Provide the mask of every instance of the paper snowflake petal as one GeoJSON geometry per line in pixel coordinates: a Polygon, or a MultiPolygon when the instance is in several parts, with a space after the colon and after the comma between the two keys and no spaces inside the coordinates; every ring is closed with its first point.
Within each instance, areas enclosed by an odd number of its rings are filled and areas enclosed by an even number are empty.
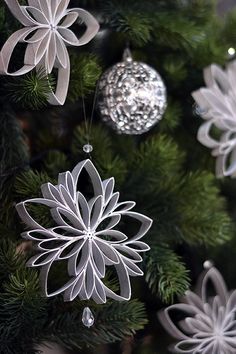
{"type": "Polygon", "coordinates": [[[178,353],[201,354],[199,353],[212,354],[221,354],[223,353],[232,354],[236,352],[236,291],[228,292],[223,277],[216,268],[212,267],[201,275],[199,279],[196,293],[187,291],[181,303],[172,305],[162,311],[158,315],[162,324],[172,337],[178,340],[178,343],[171,347],[171,351],[178,353]],[[172,317],[172,311],[177,311],[183,315],[183,320],[177,323],[172,317]],[[214,288],[215,296],[211,293],[214,288]]]}
{"type": "Polygon", "coordinates": [[[30,229],[21,236],[36,243],[39,253],[29,260],[28,265],[32,267],[41,267],[41,276],[44,294],[49,297],[63,293],[65,301],[70,301],[78,296],[83,300],[93,299],[96,303],[104,303],[108,297],[121,301],[130,299],[131,295],[130,276],[140,276],[144,274],[137,264],[142,261],[141,253],[149,250],[149,246],[140,240],[151,227],[152,220],[144,215],[131,211],[135,204],[134,202],[118,202],[119,193],[114,192],[114,178],[102,181],[98,172],[90,160],[86,160],[79,163],[72,172],[61,173],[58,178],[58,184],[54,186],[50,183],[43,184],[41,188],[43,197],[27,200],[17,205],[18,214],[30,229]],[[55,262],[64,260],[68,262],[68,273],[69,279],[65,285],[49,294],[48,287],[48,277],[55,262]],[[46,228],[33,218],[28,209],[31,203],[48,206],[55,226],[46,228]],[[129,237],[124,233],[116,229],[123,216],[131,218],[139,223],[140,227],[136,234],[129,237]],[[114,266],[120,286],[120,293],[116,294],[104,284],[103,280],[108,266],[114,266]],[[85,169],[92,185],[93,195],[88,198],[78,190],[78,180],[85,169]]]}
{"type": "Polygon", "coordinates": [[[38,0],[36,1],[28,0],[29,6],[21,6],[17,0],[4,0],[12,13],[25,28],[19,30],[12,34],[5,43],[1,51],[0,64],[0,72],[5,75],[17,76],[25,74],[35,68],[38,70],[45,69],[46,74],[50,74],[54,68],[58,70],[57,84],[55,92],[52,91],[48,98],[48,102],[54,105],[63,105],[66,99],[69,85],[70,73],[70,61],[66,45],[77,46],[81,46],[86,44],[92,40],[99,30],[99,25],[95,18],[88,12],[79,8],[68,9],[69,0],[38,0]],[[23,66],[18,70],[14,72],[9,72],[9,64],[15,48],[20,43],[25,43],[27,46],[25,51],[24,62],[23,66]],[[80,19],[86,26],[86,32],[79,38],[68,28],[80,19]]]}
{"type": "Polygon", "coordinates": [[[227,176],[236,177],[236,94],[235,84],[236,80],[236,60],[228,64],[225,71],[218,66],[214,64],[208,67],[204,71],[204,77],[207,88],[202,88],[192,93],[192,95],[202,112],[202,118],[207,121],[201,125],[198,132],[198,140],[205,146],[212,149],[212,155],[217,157],[216,166],[216,174],[218,177],[227,176]],[[220,133],[220,137],[218,138],[213,135],[215,127],[220,133]]]}

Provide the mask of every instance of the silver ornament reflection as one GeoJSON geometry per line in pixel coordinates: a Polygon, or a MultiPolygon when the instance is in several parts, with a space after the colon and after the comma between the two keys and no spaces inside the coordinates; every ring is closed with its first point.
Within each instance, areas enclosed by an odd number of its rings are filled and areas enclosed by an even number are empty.
{"type": "Polygon", "coordinates": [[[167,106],[166,89],[164,82],[158,73],[152,68],[145,63],[133,61],[129,50],[125,50],[123,61],[115,65],[106,71],[100,79],[98,88],[99,90],[98,106],[103,120],[119,133],[132,135],[145,133],[151,129],[157,122],[161,120],[167,106]]]}

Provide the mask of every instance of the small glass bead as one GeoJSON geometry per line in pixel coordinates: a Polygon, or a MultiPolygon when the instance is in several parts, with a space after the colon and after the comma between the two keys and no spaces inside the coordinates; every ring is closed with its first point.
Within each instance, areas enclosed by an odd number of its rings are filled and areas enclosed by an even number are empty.
{"type": "Polygon", "coordinates": [[[207,109],[205,109],[201,107],[197,104],[195,103],[193,106],[193,111],[194,115],[199,116],[203,116],[207,113],[207,109]]]}
{"type": "Polygon", "coordinates": [[[87,144],[83,146],[83,151],[86,153],[91,153],[93,150],[93,146],[89,144],[87,144]]]}
{"type": "Polygon", "coordinates": [[[212,261],[208,260],[206,260],[203,265],[204,269],[208,270],[209,269],[210,269],[214,266],[212,261]]]}
{"type": "Polygon", "coordinates": [[[229,57],[233,57],[234,56],[236,52],[235,48],[231,47],[228,49],[228,53],[229,57]]]}

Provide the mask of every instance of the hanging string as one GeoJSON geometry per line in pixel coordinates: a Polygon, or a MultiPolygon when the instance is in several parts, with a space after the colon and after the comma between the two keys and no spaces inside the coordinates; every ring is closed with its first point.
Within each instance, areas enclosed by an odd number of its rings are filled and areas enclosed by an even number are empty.
{"type": "MultiPolygon", "coordinates": [[[[82,83],[81,82],[82,103],[82,107],[84,118],[85,125],[86,137],[87,144],[83,146],[83,151],[89,155],[90,160],[92,159],[91,154],[92,150],[93,152],[93,147],[90,143],[90,141],[92,126],[96,104],[98,89],[98,84],[96,84],[96,86],[93,101],[91,113],[89,120],[88,120],[85,103],[84,94],[82,83]]],[[[82,317],[82,321],[83,325],[89,328],[93,325],[95,320],[92,312],[89,307],[85,307],[83,311],[82,317]]]]}
{"type": "Polygon", "coordinates": [[[93,119],[94,117],[94,115],[96,104],[98,93],[98,84],[97,82],[95,89],[94,97],[93,102],[91,114],[90,118],[89,129],[89,135],[91,132],[93,119]]]}
{"type": "Polygon", "coordinates": [[[82,100],[82,107],[84,120],[85,124],[86,138],[87,144],[90,144],[90,141],[89,128],[87,116],[85,102],[83,90],[82,86],[81,84],[82,100]]]}
{"type": "Polygon", "coordinates": [[[97,97],[98,91],[98,85],[96,85],[94,96],[90,118],[88,120],[85,103],[84,94],[82,83],[81,84],[82,102],[82,107],[85,125],[86,137],[87,145],[86,143],[83,147],[83,151],[88,154],[91,160],[91,152],[93,151],[93,147],[90,143],[90,141],[92,126],[96,104],[97,97]]]}

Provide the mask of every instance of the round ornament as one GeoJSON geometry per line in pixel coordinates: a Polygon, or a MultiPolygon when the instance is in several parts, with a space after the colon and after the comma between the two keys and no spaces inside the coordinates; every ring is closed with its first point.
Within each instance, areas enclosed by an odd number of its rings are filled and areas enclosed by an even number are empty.
{"type": "Polygon", "coordinates": [[[133,60],[128,48],[124,53],[123,61],[118,63],[106,71],[102,76],[98,85],[98,105],[103,120],[119,133],[124,134],[136,135],[144,133],[150,130],[157,122],[161,120],[167,106],[166,87],[160,75],[152,68],[145,63],[139,62],[133,60]]]}

